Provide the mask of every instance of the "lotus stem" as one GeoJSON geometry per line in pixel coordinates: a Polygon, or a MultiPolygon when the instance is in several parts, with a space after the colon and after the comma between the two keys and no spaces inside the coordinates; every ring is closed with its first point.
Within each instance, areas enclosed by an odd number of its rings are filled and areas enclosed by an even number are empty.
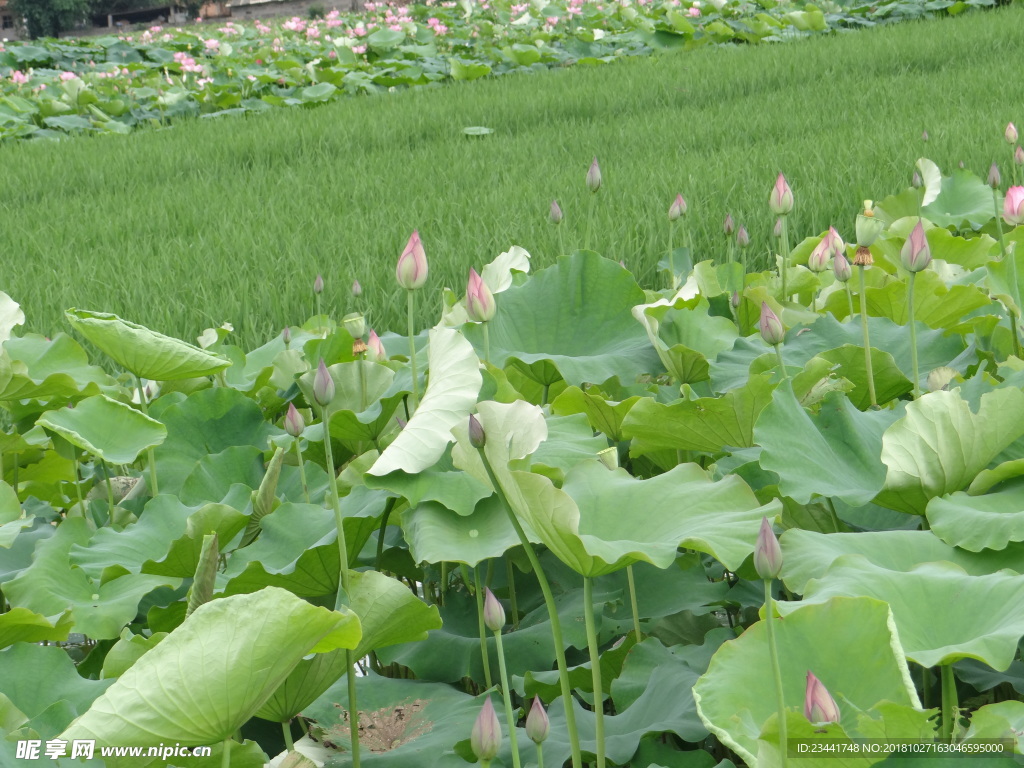
{"type": "MultiPolygon", "coordinates": [[[[155,459],[155,455],[153,447],[147,447],[147,461],[150,472],[151,497],[158,495],[158,489],[155,459]]],[[[148,416],[148,404],[146,399],[145,392],[141,384],[141,379],[136,375],[136,382],[142,413],[148,416]]]]}
{"type": "MultiPolygon", "coordinates": [[[[322,423],[324,427],[324,438],[325,456],[329,478],[330,495],[336,524],[339,553],[339,582],[335,604],[335,611],[341,610],[344,598],[349,594],[349,564],[336,474],[329,430],[329,408],[325,405],[322,415],[322,423]]],[[[352,649],[345,649],[348,676],[349,722],[352,750],[352,768],[360,768],[358,705],[355,686],[356,681],[354,672],[355,660],[352,649]]]]}
{"type": "Polygon", "coordinates": [[[907,288],[908,316],[910,328],[911,344],[911,354],[913,378],[913,389],[912,396],[915,401],[920,397],[920,380],[918,356],[916,330],[914,312],[914,289],[916,273],[910,272],[907,288]]]}
{"type": "Polygon", "coordinates": [[[788,744],[785,699],[782,684],[782,678],[775,632],[774,602],[771,592],[771,579],[765,579],[764,584],[766,617],[765,617],[769,648],[769,651],[776,688],[779,730],[781,768],[786,768],[788,759],[788,744]]]}
{"type": "MultiPolygon", "coordinates": [[[[999,206],[997,191],[993,188],[993,199],[996,217],[1002,260],[1006,263],[1009,276],[1011,290],[1017,287],[1016,263],[1014,259],[1009,257],[1006,249],[1005,238],[999,206]]],[[[1014,355],[1020,359],[1024,359],[1022,352],[1018,326],[1017,317],[1013,309],[1008,307],[1009,320],[1011,326],[1014,355]]]]}
{"type": "Polygon", "coordinates": [[[378,539],[375,566],[375,570],[382,571],[381,567],[384,543],[384,538],[390,514],[394,506],[396,498],[391,496],[386,502],[384,511],[381,518],[381,523],[378,534],[378,539]]]}
{"type": "Polygon", "coordinates": [[[517,597],[513,567],[511,559],[506,557],[505,561],[506,567],[506,578],[508,585],[509,594],[511,605],[511,622],[513,630],[517,629],[519,620],[518,615],[517,597]]]}
{"type": "Polygon", "coordinates": [[[223,740],[223,751],[222,755],[221,768],[230,768],[231,761],[230,757],[232,741],[230,736],[223,740]]]}
{"type": "Polygon", "coordinates": [[[112,524],[113,522],[114,511],[115,505],[112,485],[108,466],[104,459],[100,459],[107,488],[108,501],[109,505],[108,523],[112,524]]]}
{"type": "Polygon", "coordinates": [[[775,344],[774,348],[781,375],[783,381],[788,380],[788,376],[782,354],[781,345],[775,344]]]}
{"type": "Polygon", "coordinates": [[[543,762],[542,743],[537,743],[536,748],[538,764],[538,768],[543,768],[544,763],[543,762]]]}
{"type": "Polygon", "coordinates": [[[784,215],[780,217],[781,219],[781,248],[782,252],[781,257],[780,272],[782,288],[782,294],[781,301],[786,303],[789,299],[787,288],[788,284],[787,280],[789,249],[788,216],[784,215]]]}
{"type": "Polygon", "coordinates": [[[316,311],[318,326],[318,335],[323,334],[325,337],[325,328],[323,322],[320,293],[315,293],[316,311]]]}
{"type": "Polygon", "coordinates": [[[482,324],[482,329],[484,345],[484,361],[486,364],[490,364],[489,344],[489,323],[485,321],[482,324]]]}
{"type": "Polygon", "coordinates": [[[86,514],[86,510],[81,490],[81,478],[80,463],[76,449],[75,461],[74,459],[75,479],[75,489],[79,507],[84,518],[86,514]]]}
{"type": "Polygon", "coordinates": [[[674,259],[674,246],[673,242],[676,223],[673,221],[669,221],[668,244],[669,268],[670,269],[669,286],[671,290],[675,291],[678,285],[678,279],[674,259]]]}
{"type": "Polygon", "coordinates": [[[942,715],[940,737],[943,741],[951,742],[953,738],[958,705],[955,676],[951,664],[945,664],[940,667],[942,707],[942,715]]]}
{"type": "Polygon", "coordinates": [[[282,723],[283,734],[286,747],[288,752],[294,751],[294,745],[291,733],[291,720],[282,723]]]}
{"type": "Polygon", "coordinates": [[[848,305],[849,317],[852,319],[856,313],[854,307],[853,303],[852,292],[848,281],[844,284],[848,305]]]}
{"type": "Polygon", "coordinates": [[[488,689],[492,687],[492,681],[489,664],[489,656],[486,639],[486,629],[484,619],[484,591],[480,588],[484,586],[481,579],[479,566],[475,566],[474,571],[475,593],[478,616],[478,625],[479,631],[482,662],[486,687],[488,689]]]}
{"type": "Polygon", "coordinates": [[[310,504],[310,499],[306,477],[300,444],[300,440],[297,436],[294,443],[295,452],[297,459],[301,483],[306,504],[310,504]]]}
{"type": "Polygon", "coordinates": [[[584,612],[588,647],[592,669],[592,678],[594,693],[594,703],[596,750],[597,768],[606,768],[604,733],[603,692],[602,687],[600,659],[593,604],[593,578],[584,576],[584,612]]]}
{"type": "Polygon", "coordinates": [[[521,768],[521,761],[517,743],[516,726],[511,699],[511,691],[509,684],[503,648],[501,629],[494,631],[498,655],[500,676],[507,723],[509,728],[511,748],[512,747],[513,768],[521,768]]]}
{"type": "Polygon", "coordinates": [[[543,406],[547,404],[549,395],[549,384],[542,384],[542,396],[540,405],[543,406]]]}
{"type": "Polygon", "coordinates": [[[858,265],[860,289],[859,298],[862,329],[865,354],[865,363],[870,404],[873,408],[878,406],[873,375],[868,323],[866,307],[866,289],[865,266],[858,265]]]}
{"type": "Polygon", "coordinates": [[[632,613],[636,642],[639,643],[642,638],[640,626],[640,622],[633,567],[630,563],[626,568],[628,584],[631,602],[632,613]]]}
{"type": "Polygon", "coordinates": [[[414,316],[415,302],[413,290],[407,290],[407,309],[408,331],[410,350],[409,358],[412,377],[413,395],[413,405],[414,409],[418,405],[419,395],[416,359],[414,316]]]}
{"type": "Polygon", "coordinates": [[[584,246],[586,250],[591,250],[591,241],[592,225],[596,200],[596,193],[591,193],[588,209],[588,215],[586,231],[585,244],[584,246]]]}
{"type": "Polygon", "coordinates": [[[551,588],[535,551],[516,516],[492,468],[483,448],[477,449],[488,477],[521,543],[530,562],[542,592],[551,623],[551,631],[559,674],[560,686],[565,707],[566,723],[569,738],[573,768],[582,768],[583,764],[576,724],[572,690],[569,679],[561,625],[551,588]]]}

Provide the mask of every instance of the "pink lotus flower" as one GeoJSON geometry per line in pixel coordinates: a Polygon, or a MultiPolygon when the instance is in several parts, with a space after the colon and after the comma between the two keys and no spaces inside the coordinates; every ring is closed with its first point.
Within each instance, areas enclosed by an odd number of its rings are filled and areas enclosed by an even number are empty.
{"type": "Polygon", "coordinates": [[[471,268],[467,287],[466,304],[467,313],[473,322],[486,322],[493,318],[496,308],[492,293],[475,269],[471,268]]]}
{"type": "Polygon", "coordinates": [[[779,542],[767,518],[763,518],[756,544],[753,560],[756,572],[762,579],[769,580],[778,577],[782,567],[782,554],[779,542]]]}
{"type": "Polygon", "coordinates": [[[547,737],[549,733],[550,727],[549,719],[539,697],[535,696],[533,703],[526,719],[525,727],[528,737],[533,741],[538,744],[542,743],[547,737]]]}
{"type": "Polygon", "coordinates": [[[845,254],[841,252],[835,255],[833,262],[833,269],[836,279],[840,282],[844,283],[848,281],[852,275],[852,267],[845,254]]]}
{"type": "Polygon", "coordinates": [[[293,437],[298,437],[302,432],[305,426],[304,421],[301,415],[295,407],[293,403],[290,403],[284,420],[284,426],[287,433],[293,437]]]}
{"type": "Polygon", "coordinates": [[[838,707],[826,688],[812,672],[808,671],[805,695],[804,710],[805,717],[812,723],[818,724],[827,723],[838,723],[840,719],[838,707]]]}
{"type": "Polygon", "coordinates": [[[1008,123],[1004,132],[1004,136],[1007,142],[1012,145],[1016,143],[1018,139],[1018,132],[1013,122],[1008,123]]]}
{"type": "Polygon", "coordinates": [[[29,77],[20,71],[16,70],[11,73],[11,80],[16,84],[23,84],[28,83],[29,77]]]}
{"type": "Polygon", "coordinates": [[[776,346],[784,341],[785,331],[784,326],[779,318],[771,309],[766,302],[762,302],[762,306],[759,321],[759,328],[761,336],[766,343],[772,346],[776,346]]]}
{"type": "Polygon", "coordinates": [[[412,233],[406,246],[401,255],[396,268],[396,277],[400,286],[408,290],[419,289],[426,281],[428,273],[428,266],[424,250],[417,230],[412,233]]]}
{"type": "Polygon", "coordinates": [[[688,207],[685,200],[681,194],[678,194],[668,210],[668,217],[670,221],[674,222],[687,213],[688,207]]]}
{"type": "Polygon", "coordinates": [[[690,17],[700,17],[701,13],[700,9],[696,7],[690,7],[687,12],[690,17]]]}
{"type": "Polygon", "coordinates": [[[321,406],[326,407],[333,400],[336,393],[336,385],[322,358],[321,357],[314,377],[313,386],[313,392],[314,400],[321,406]]]}
{"type": "Polygon", "coordinates": [[[549,212],[549,218],[553,223],[558,224],[563,220],[563,212],[558,204],[557,200],[552,200],[549,212]]]}
{"type": "Polygon", "coordinates": [[[491,761],[497,754],[502,740],[501,728],[489,696],[485,701],[471,732],[470,742],[472,751],[480,761],[491,761]]]}
{"type": "Polygon", "coordinates": [[[506,616],[503,607],[490,589],[485,587],[485,594],[483,615],[485,626],[493,632],[500,632],[503,628],[506,622],[506,616]]]}
{"type": "Polygon", "coordinates": [[[837,231],[834,227],[830,227],[825,239],[828,243],[830,254],[833,257],[840,253],[845,253],[846,247],[845,243],[837,231]]]}
{"type": "Polygon", "coordinates": [[[1017,226],[1024,223],[1024,186],[1017,186],[1008,188],[1004,201],[1003,217],[1007,224],[1011,226],[1017,226]]]}
{"type": "Polygon", "coordinates": [[[813,250],[808,259],[807,266],[812,272],[819,273],[826,271],[829,267],[829,261],[831,253],[829,237],[826,235],[813,250]]]}
{"type": "Polygon", "coordinates": [[[771,192],[769,202],[769,207],[772,213],[778,216],[786,215],[792,212],[794,203],[793,194],[783,174],[780,173],[771,192]]]}
{"type": "Polygon", "coordinates": [[[387,360],[387,355],[384,346],[375,331],[371,330],[368,337],[367,344],[367,359],[374,362],[378,361],[387,360]]]}
{"type": "Polygon", "coordinates": [[[919,220],[902,248],[901,255],[903,266],[910,272],[916,273],[925,269],[931,262],[932,258],[930,248],[921,221],[919,220]]]}

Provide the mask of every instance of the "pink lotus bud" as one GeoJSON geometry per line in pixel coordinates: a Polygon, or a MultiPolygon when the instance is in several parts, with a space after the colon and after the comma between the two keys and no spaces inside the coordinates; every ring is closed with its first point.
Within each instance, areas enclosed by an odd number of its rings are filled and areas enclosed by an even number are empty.
{"type": "Polygon", "coordinates": [[[359,298],[362,294],[362,288],[360,283],[358,280],[354,280],[351,287],[351,292],[353,297],[359,298]]]}
{"type": "Polygon", "coordinates": [[[999,169],[996,163],[993,162],[989,170],[987,178],[987,184],[994,189],[998,189],[1001,185],[1001,177],[999,169]]]}
{"type": "Polygon", "coordinates": [[[922,131],[921,138],[923,142],[928,142],[929,140],[929,136],[927,130],[923,130],[925,131],[922,131]]]}
{"type": "Polygon", "coordinates": [[[958,162],[958,167],[961,169],[965,169],[965,164],[962,160],[958,162]]]}
{"type": "Polygon", "coordinates": [[[825,239],[828,243],[829,250],[832,257],[839,253],[845,253],[846,245],[842,238],[834,227],[830,227],[825,239]]]}
{"type": "Polygon", "coordinates": [[[558,224],[562,222],[563,218],[563,213],[557,201],[558,200],[552,200],[550,208],[549,217],[553,223],[558,224]]]}
{"type": "Polygon", "coordinates": [[[406,246],[401,255],[396,268],[396,277],[399,285],[407,290],[419,289],[426,282],[428,271],[428,266],[423,247],[417,230],[413,232],[406,246]]]}
{"type": "Polygon", "coordinates": [[[766,302],[762,302],[761,312],[759,322],[760,333],[764,341],[771,346],[775,346],[783,342],[785,334],[785,330],[781,321],[777,315],[773,312],[766,302]]]}
{"type": "Polygon", "coordinates": [[[737,231],[736,240],[738,248],[747,248],[750,243],[750,238],[748,233],[744,226],[740,226],[737,231]]]}
{"type": "Polygon", "coordinates": [[[731,237],[735,230],[735,224],[732,215],[728,213],[723,223],[723,231],[726,237],[731,237]]]}
{"type": "Polygon", "coordinates": [[[932,259],[930,248],[921,221],[918,221],[904,245],[901,252],[902,265],[910,272],[917,273],[928,267],[932,259]]]}
{"type": "Polygon", "coordinates": [[[840,714],[836,703],[822,683],[812,672],[808,671],[805,695],[804,714],[808,721],[815,724],[838,723],[840,719],[840,714]]]}
{"type": "Polygon", "coordinates": [[[367,344],[367,359],[374,362],[385,360],[387,359],[387,354],[381,341],[375,331],[371,330],[368,337],[367,344]]]}
{"type": "Polygon", "coordinates": [[[526,719],[525,727],[527,735],[533,741],[538,744],[542,743],[547,737],[549,733],[550,727],[549,719],[539,697],[535,696],[533,703],[526,719]]]}
{"type": "Polygon", "coordinates": [[[782,222],[781,218],[778,218],[775,223],[773,230],[773,236],[777,239],[781,238],[782,232],[782,222]]]}
{"type": "Polygon", "coordinates": [[[493,632],[500,632],[504,626],[506,621],[505,613],[501,604],[494,595],[489,588],[485,588],[484,610],[483,610],[485,626],[493,632]]]}
{"type": "Polygon", "coordinates": [[[301,415],[295,407],[293,403],[290,403],[284,420],[284,427],[287,433],[293,437],[298,437],[302,432],[305,426],[304,421],[301,415]]]}
{"type": "Polygon", "coordinates": [[[489,761],[495,758],[499,750],[502,737],[500,725],[489,696],[485,701],[472,729],[470,740],[471,748],[478,760],[489,761]]]}
{"type": "Polygon", "coordinates": [[[792,212],[794,203],[793,194],[783,174],[780,173],[771,192],[769,202],[769,207],[772,213],[778,216],[786,215],[792,212]]]}
{"type": "Polygon", "coordinates": [[[1017,165],[1024,165],[1024,148],[1018,145],[1015,149],[1014,154],[1014,160],[1017,165]]]}
{"type": "Polygon", "coordinates": [[[919,188],[923,185],[923,181],[918,171],[915,170],[912,175],[912,187],[919,188]]]}
{"type": "Polygon", "coordinates": [[[1004,206],[1003,215],[1004,221],[1011,226],[1017,226],[1024,222],[1024,186],[1016,186],[1008,188],[1004,201],[1004,206]]]}
{"type": "Polygon", "coordinates": [[[602,180],[601,173],[597,157],[595,156],[588,170],[586,177],[586,186],[592,193],[596,193],[600,189],[602,180]]]}
{"type": "Polygon", "coordinates": [[[482,426],[475,416],[471,414],[469,417],[469,426],[468,430],[470,443],[474,448],[481,449],[486,445],[486,436],[482,426]]]}
{"type": "Polygon", "coordinates": [[[320,406],[325,407],[335,398],[336,386],[322,358],[321,358],[314,378],[313,387],[313,393],[314,399],[320,406]]]}
{"type": "Polygon", "coordinates": [[[1007,142],[1012,145],[1018,141],[1018,132],[1013,122],[1007,123],[1004,133],[1004,137],[1007,142]]]}
{"type": "Polygon", "coordinates": [[[846,253],[838,252],[833,259],[833,271],[837,281],[844,283],[848,281],[852,275],[852,267],[845,254],[846,253]]]}
{"type": "Polygon", "coordinates": [[[678,194],[668,210],[668,217],[670,222],[673,222],[677,220],[682,216],[686,215],[688,208],[686,201],[681,194],[678,194]]]}
{"type": "Polygon", "coordinates": [[[492,293],[475,269],[471,268],[467,287],[466,302],[467,313],[470,319],[475,322],[486,322],[493,318],[496,310],[495,302],[492,293]]]}
{"type": "Polygon", "coordinates": [[[813,272],[818,273],[826,271],[829,267],[829,258],[831,253],[829,237],[826,235],[813,250],[808,259],[807,267],[813,272]]]}
{"type": "Polygon", "coordinates": [[[290,327],[286,327],[282,331],[281,336],[286,349],[288,348],[291,340],[291,334],[290,327]]]}
{"type": "Polygon", "coordinates": [[[731,298],[731,306],[734,308],[739,308],[741,301],[741,297],[739,291],[733,291],[731,298]]]}
{"type": "Polygon", "coordinates": [[[753,561],[755,569],[760,578],[767,580],[777,578],[782,569],[782,555],[780,545],[767,518],[763,518],[756,544],[753,561]]]}
{"type": "Polygon", "coordinates": [[[322,275],[318,274],[314,282],[313,288],[314,294],[321,294],[324,288],[324,283],[322,275]]]}

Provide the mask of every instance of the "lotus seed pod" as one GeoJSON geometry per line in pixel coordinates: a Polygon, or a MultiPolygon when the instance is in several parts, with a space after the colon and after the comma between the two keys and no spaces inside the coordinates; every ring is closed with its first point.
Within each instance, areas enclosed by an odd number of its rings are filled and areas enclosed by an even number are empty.
{"type": "Polygon", "coordinates": [[[353,339],[361,339],[365,333],[365,317],[360,313],[351,313],[342,318],[342,323],[346,330],[351,335],[353,339]]]}
{"type": "Polygon", "coordinates": [[[875,215],[870,201],[865,201],[865,208],[862,214],[858,214],[856,222],[856,234],[858,246],[865,247],[870,247],[877,239],[884,227],[884,223],[878,219],[875,215]]]}

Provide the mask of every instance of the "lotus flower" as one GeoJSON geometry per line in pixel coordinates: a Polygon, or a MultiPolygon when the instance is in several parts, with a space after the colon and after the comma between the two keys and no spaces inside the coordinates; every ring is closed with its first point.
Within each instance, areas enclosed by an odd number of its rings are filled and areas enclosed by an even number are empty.
{"type": "Polygon", "coordinates": [[[362,288],[360,283],[358,280],[354,280],[351,287],[351,292],[353,296],[357,298],[361,296],[362,292],[362,288]]]}
{"type": "Polygon", "coordinates": [[[778,218],[775,223],[773,229],[773,236],[778,239],[782,237],[782,219],[778,218]]]}
{"type": "Polygon", "coordinates": [[[313,383],[313,393],[314,399],[320,406],[325,407],[334,399],[336,388],[335,383],[322,358],[319,362],[313,383]]]}
{"type": "Polygon", "coordinates": [[[486,436],[482,426],[477,418],[472,413],[469,417],[469,425],[468,430],[470,443],[474,448],[481,449],[486,445],[486,436]]]}
{"type": "Polygon", "coordinates": [[[999,169],[996,163],[993,162],[990,167],[987,178],[987,184],[994,189],[998,189],[1001,184],[1001,177],[999,169]]]}
{"type": "Polygon", "coordinates": [[[318,274],[314,282],[313,288],[314,294],[319,294],[323,292],[324,286],[324,281],[322,275],[318,274]]]}
{"type": "Polygon", "coordinates": [[[478,760],[489,761],[495,758],[499,750],[502,736],[500,725],[489,696],[485,701],[471,732],[470,742],[471,748],[478,760]]]}
{"type": "Polygon", "coordinates": [[[735,230],[735,224],[733,218],[731,214],[727,214],[723,224],[723,231],[726,237],[730,237],[735,230]]]}
{"type": "Polygon", "coordinates": [[[396,277],[399,285],[407,290],[419,289],[426,281],[428,273],[428,265],[418,231],[414,231],[401,255],[396,268],[396,277]]]}
{"type": "Polygon", "coordinates": [[[503,628],[506,622],[506,617],[505,612],[501,604],[490,589],[485,587],[485,594],[483,614],[485,626],[493,632],[500,632],[503,628]]]}
{"type": "Polygon", "coordinates": [[[759,322],[760,333],[764,341],[771,346],[775,346],[783,342],[785,334],[785,329],[780,319],[771,309],[766,302],[762,302],[761,312],[759,322]]]}
{"type": "Polygon", "coordinates": [[[496,308],[493,294],[475,269],[471,268],[467,286],[466,303],[467,314],[473,322],[486,322],[493,318],[496,308]]]}
{"type": "Polygon", "coordinates": [[[381,341],[375,331],[371,330],[368,337],[367,343],[368,359],[374,362],[387,359],[387,354],[381,341]]]}
{"type": "Polygon", "coordinates": [[[1007,123],[1004,133],[1004,137],[1008,143],[1012,145],[1017,143],[1018,137],[1018,132],[1013,122],[1007,123]]]}
{"type": "Polygon", "coordinates": [[[600,189],[602,181],[601,173],[597,157],[595,156],[588,170],[586,177],[586,186],[592,193],[596,193],[600,189]]]}
{"type": "Polygon", "coordinates": [[[558,224],[562,222],[563,218],[563,213],[556,199],[552,201],[550,206],[549,217],[553,223],[558,224]]]}
{"type": "Polygon", "coordinates": [[[932,259],[930,248],[921,221],[918,221],[904,245],[901,252],[902,265],[910,272],[919,272],[928,267],[932,259]]]}
{"type": "Polygon", "coordinates": [[[669,221],[673,222],[677,220],[682,216],[686,215],[688,208],[686,201],[681,194],[678,194],[668,210],[668,215],[669,221]]]}
{"type": "Polygon", "coordinates": [[[1014,154],[1014,160],[1017,165],[1024,165],[1024,147],[1018,145],[1015,149],[1014,154]]]}
{"type": "Polygon", "coordinates": [[[304,429],[304,421],[301,415],[295,407],[293,403],[290,403],[284,420],[284,427],[287,433],[293,437],[298,437],[304,429]]]}
{"type": "Polygon", "coordinates": [[[819,273],[826,271],[829,267],[829,262],[831,251],[830,244],[828,236],[825,236],[813,250],[808,259],[807,266],[812,272],[819,273]]]}
{"type": "Polygon", "coordinates": [[[826,688],[812,672],[808,671],[804,707],[804,715],[813,724],[838,723],[840,719],[838,707],[826,688]]]}
{"type": "Polygon", "coordinates": [[[1024,186],[1016,186],[1008,188],[1004,201],[1004,206],[1003,215],[1004,221],[1011,226],[1016,226],[1024,223],[1024,186]]]}
{"type": "Polygon", "coordinates": [[[767,580],[777,578],[782,569],[782,555],[780,545],[767,518],[763,517],[754,553],[754,563],[755,569],[761,578],[767,580]]]}
{"type": "Polygon", "coordinates": [[[825,237],[825,239],[828,243],[830,254],[833,258],[840,253],[845,253],[846,245],[842,238],[834,227],[830,227],[825,237]]]}
{"type": "Polygon", "coordinates": [[[833,262],[833,270],[837,281],[844,283],[848,281],[852,275],[852,267],[845,254],[840,252],[835,255],[833,262]]]}
{"type": "Polygon", "coordinates": [[[783,216],[792,212],[794,203],[793,194],[783,174],[780,173],[770,194],[769,205],[771,212],[777,216],[783,216]]]}
{"type": "Polygon", "coordinates": [[[748,233],[744,226],[740,226],[737,231],[736,240],[738,247],[745,248],[749,246],[750,242],[750,238],[748,233]]]}
{"type": "Polygon", "coordinates": [[[526,719],[525,727],[527,735],[533,741],[538,744],[542,743],[547,737],[549,733],[550,727],[549,719],[539,697],[535,696],[533,703],[526,719]]]}

